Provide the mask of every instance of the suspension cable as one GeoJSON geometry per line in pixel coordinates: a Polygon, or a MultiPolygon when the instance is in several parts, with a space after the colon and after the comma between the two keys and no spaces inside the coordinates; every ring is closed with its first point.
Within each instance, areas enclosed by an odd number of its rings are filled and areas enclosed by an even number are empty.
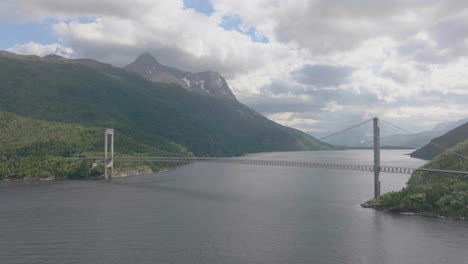
{"type": "Polygon", "coordinates": [[[91,142],[86,145],[72,156],[72,158],[78,158],[78,156],[86,151],[98,141],[98,139],[97,139],[92,142],[91,142]]]}
{"type": "Polygon", "coordinates": [[[323,140],[324,139],[329,138],[342,133],[355,128],[365,124],[373,120],[374,119],[370,119],[368,120],[367,120],[363,122],[358,124],[345,129],[329,135],[321,138],[319,138],[319,140],[323,140]]]}
{"type": "Polygon", "coordinates": [[[148,145],[144,143],[140,142],[121,133],[116,131],[114,131],[115,135],[116,135],[129,142],[140,146],[151,150],[153,151],[162,152],[176,156],[188,157],[189,155],[179,153],[175,153],[160,149],[156,147],[148,145]]]}
{"type": "MultiPolygon", "coordinates": [[[[468,157],[466,157],[456,152],[455,151],[440,145],[436,143],[431,140],[428,144],[431,144],[446,151],[451,152],[457,156],[462,158],[466,160],[468,160],[468,157]]],[[[382,119],[381,120],[381,121],[391,126],[404,132],[409,135],[414,135],[414,133],[412,133],[400,127],[382,119]]]]}

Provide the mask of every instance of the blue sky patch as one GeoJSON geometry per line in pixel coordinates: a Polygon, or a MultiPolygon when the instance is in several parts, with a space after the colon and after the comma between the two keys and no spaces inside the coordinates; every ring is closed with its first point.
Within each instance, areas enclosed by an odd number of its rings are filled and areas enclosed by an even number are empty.
{"type": "Polygon", "coordinates": [[[58,43],[59,41],[58,37],[54,34],[53,25],[62,22],[68,23],[74,21],[81,23],[91,23],[95,21],[95,17],[78,17],[80,18],[65,19],[63,20],[49,19],[39,22],[18,23],[7,21],[0,21],[0,50],[5,50],[10,48],[17,44],[22,44],[30,42],[33,42],[45,45],[49,44],[58,43]]]}
{"type": "Polygon", "coordinates": [[[222,21],[220,25],[222,27],[226,30],[231,31],[233,30],[241,32],[240,27],[241,23],[242,25],[242,20],[240,16],[238,15],[234,15],[230,16],[224,16],[222,17],[222,21]]]}
{"type": "Polygon", "coordinates": [[[223,16],[222,19],[220,26],[229,31],[233,31],[233,30],[241,33],[250,37],[253,42],[269,43],[269,39],[267,37],[263,36],[259,36],[256,31],[256,28],[254,27],[249,28],[247,31],[243,31],[239,26],[243,23],[241,17],[238,15],[234,15],[232,16],[223,16]]]}
{"type": "Polygon", "coordinates": [[[184,0],[184,7],[186,8],[193,9],[198,12],[201,13],[206,14],[204,15],[211,16],[214,12],[214,8],[210,0],[184,0]]]}
{"type": "Polygon", "coordinates": [[[246,35],[250,36],[250,37],[253,42],[268,43],[269,43],[269,39],[267,37],[260,35],[257,34],[256,29],[257,28],[251,27],[246,33],[246,35]]]}
{"type": "Polygon", "coordinates": [[[43,22],[15,23],[9,22],[4,22],[0,23],[0,50],[5,50],[12,47],[15,44],[21,44],[29,42],[34,42],[44,44],[49,44],[58,42],[57,37],[53,34],[52,24],[57,21],[45,21],[43,22]]]}

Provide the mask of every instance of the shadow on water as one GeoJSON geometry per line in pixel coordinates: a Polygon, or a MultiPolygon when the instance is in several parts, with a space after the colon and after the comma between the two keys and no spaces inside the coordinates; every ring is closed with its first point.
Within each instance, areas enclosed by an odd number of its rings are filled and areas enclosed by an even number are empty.
{"type": "Polygon", "coordinates": [[[220,202],[233,202],[237,200],[233,197],[231,197],[224,194],[217,193],[213,193],[201,190],[196,190],[192,189],[173,186],[167,186],[162,184],[177,182],[177,179],[160,179],[158,180],[135,183],[124,181],[115,181],[111,180],[105,181],[101,181],[102,183],[115,185],[125,187],[141,189],[150,190],[161,192],[169,193],[177,195],[182,195],[191,198],[220,202]]]}
{"type": "Polygon", "coordinates": [[[382,217],[386,216],[381,212],[374,212],[372,219],[372,231],[371,233],[372,237],[372,241],[375,241],[371,245],[370,250],[373,252],[371,261],[374,261],[374,263],[381,263],[383,264],[392,262],[387,258],[388,254],[387,248],[385,244],[386,238],[385,232],[383,232],[383,228],[382,217]]]}

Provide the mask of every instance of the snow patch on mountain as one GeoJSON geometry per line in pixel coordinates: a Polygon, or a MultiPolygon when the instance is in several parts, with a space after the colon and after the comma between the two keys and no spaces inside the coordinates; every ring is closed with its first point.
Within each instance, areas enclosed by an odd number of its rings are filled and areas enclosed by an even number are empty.
{"type": "Polygon", "coordinates": [[[185,77],[184,76],[181,80],[185,82],[188,88],[189,87],[190,89],[191,85],[191,81],[185,77]]]}

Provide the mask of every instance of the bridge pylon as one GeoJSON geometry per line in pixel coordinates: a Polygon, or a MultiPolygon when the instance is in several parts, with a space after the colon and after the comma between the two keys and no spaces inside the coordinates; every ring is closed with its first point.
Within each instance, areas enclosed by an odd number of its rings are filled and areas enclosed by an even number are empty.
{"type": "Polygon", "coordinates": [[[104,175],[105,179],[113,178],[114,174],[114,169],[113,165],[114,159],[114,129],[110,128],[106,128],[105,130],[104,145],[104,175]],[[109,144],[109,142],[110,144],[110,154],[108,150],[109,144]],[[110,170],[110,175],[108,172],[108,167],[110,170]]]}
{"type": "Polygon", "coordinates": [[[373,119],[373,126],[374,148],[374,198],[376,198],[380,196],[380,181],[379,177],[380,171],[380,133],[379,120],[377,117],[373,119]]]}

